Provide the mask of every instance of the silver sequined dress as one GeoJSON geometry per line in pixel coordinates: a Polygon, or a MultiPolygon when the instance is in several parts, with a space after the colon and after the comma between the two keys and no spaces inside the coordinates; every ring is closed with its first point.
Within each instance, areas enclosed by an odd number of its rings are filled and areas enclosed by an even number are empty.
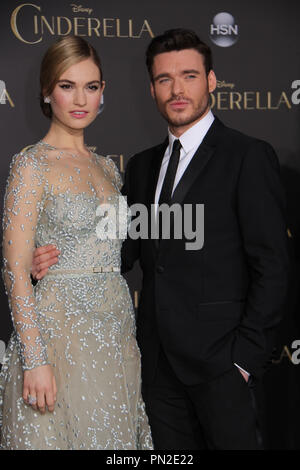
{"type": "Polygon", "coordinates": [[[91,153],[89,157],[83,158],[60,150],[41,141],[30,149],[13,156],[6,190],[3,223],[3,276],[12,314],[14,330],[8,345],[0,377],[0,432],[2,449],[152,449],[151,435],[141,395],[140,354],[135,337],[135,318],[127,283],[116,268],[120,268],[120,250],[128,218],[125,199],[120,195],[121,178],[112,159],[91,153]],[[52,364],[58,390],[55,412],[42,415],[23,402],[23,371],[45,364],[52,364]],[[34,247],[54,243],[61,251],[58,263],[50,268],[47,275],[33,288],[30,275],[34,247]]]}

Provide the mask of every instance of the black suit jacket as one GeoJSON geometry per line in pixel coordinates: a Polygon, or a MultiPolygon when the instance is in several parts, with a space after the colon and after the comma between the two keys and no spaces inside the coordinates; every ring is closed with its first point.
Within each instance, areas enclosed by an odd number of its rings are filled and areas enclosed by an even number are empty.
{"type": "MultiPolygon", "coordinates": [[[[211,379],[231,368],[235,361],[254,376],[261,376],[270,357],[274,330],[281,318],[288,285],[289,258],[284,193],[280,180],[278,160],[271,146],[263,141],[252,138],[223,125],[217,117],[213,123],[174,191],[172,203],[187,204],[204,204],[204,247],[199,251],[186,251],[186,238],[162,240],[158,248],[152,239],[125,240],[122,250],[122,261],[123,271],[130,270],[135,261],[139,259],[143,274],[143,280],[137,319],[137,336],[142,356],[142,374],[144,382],[151,382],[154,376],[160,345],[162,345],[169,360],[178,377],[187,385],[194,385],[211,379]]],[[[167,144],[167,139],[164,143],[133,156],[127,166],[123,191],[129,204],[144,203],[149,209],[154,202],[156,186],[161,164],[167,144]]]]}

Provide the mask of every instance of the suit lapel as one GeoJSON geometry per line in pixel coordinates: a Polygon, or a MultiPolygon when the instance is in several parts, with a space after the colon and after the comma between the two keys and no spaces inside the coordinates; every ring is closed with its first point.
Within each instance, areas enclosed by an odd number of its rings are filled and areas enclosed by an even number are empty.
{"type": "Polygon", "coordinates": [[[183,203],[185,197],[191,187],[202,171],[203,171],[214,152],[217,144],[217,137],[220,131],[223,126],[221,122],[216,118],[215,119],[202,142],[196,151],[192,159],[186,169],[174,191],[172,198],[172,203],[183,203]]]}
{"type": "MultiPolygon", "coordinates": [[[[219,119],[215,117],[215,119],[202,142],[198,148],[176,187],[172,197],[171,204],[177,203],[178,204],[183,204],[186,196],[188,192],[207,164],[213,155],[223,128],[224,126],[219,119]]],[[[156,248],[166,251],[170,244],[165,242],[169,240],[161,240],[160,245],[156,244],[156,248]]],[[[171,225],[171,234],[174,227],[171,225]]]]}
{"type": "Polygon", "coordinates": [[[163,143],[155,148],[151,166],[151,172],[149,176],[147,192],[148,196],[148,201],[147,201],[149,205],[154,204],[156,188],[160,170],[165,151],[167,147],[168,143],[168,138],[163,143]]]}
{"type": "Polygon", "coordinates": [[[205,167],[213,154],[215,147],[203,144],[201,144],[197,150],[191,161],[185,171],[176,187],[171,200],[172,204],[177,203],[182,204],[187,193],[193,184],[205,167]]]}
{"type": "MultiPolygon", "coordinates": [[[[160,145],[155,148],[153,157],[151,165],[151,172],[149,176],[147,188],[147,204],[149,213],[148,224],[150,230],[152,220],[151,217],[152,215],[153,205],[155,201],[155,194],[159,175],[162,162],[166,149],[168,145],[168,138],[166,138],[164,142],[160,145]]],[[[153,253],[156,258],[158,248],[159,248],[157,239],[151,239],[151,244],[153,249],[153,253]]]]}
{"type": "MultiPolygon", "coordinates": [[[[214,121],[202,142],[196,151],[192,159],[186,169],[174,191],[171,203],[177,203],[182,204],[188,192],[207,164],[213,155],[218,141],[223,129],[225,127],[217,117],[215,117],[214,121]]],[[[148,207],[150,208],[152,203],[154,204],[156,188],[162,161],[168,144],[168,138],[164,142],[155,149],[152,164],[152,171],[148,181],[148,207]]],[[[152,244],[155,251],[160,250],[170,244],[164,243],[168,240],[161,240],[160,245],[159,245],[157,240],[153,240],[152,244]]]]}

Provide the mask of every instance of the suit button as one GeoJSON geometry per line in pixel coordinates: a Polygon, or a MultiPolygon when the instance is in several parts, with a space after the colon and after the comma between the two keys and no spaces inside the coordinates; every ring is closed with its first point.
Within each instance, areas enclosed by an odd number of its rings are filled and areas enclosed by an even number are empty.
{"type": "Polygon", "coordinates": [[[164,267],[160,266],[157,266],[157,272],[159,273],[163,273],[164,271],[164,267]]]}

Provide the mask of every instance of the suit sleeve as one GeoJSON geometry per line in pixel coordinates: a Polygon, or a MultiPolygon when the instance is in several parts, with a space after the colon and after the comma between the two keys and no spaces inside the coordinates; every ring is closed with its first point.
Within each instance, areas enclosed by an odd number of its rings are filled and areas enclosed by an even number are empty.
{"type": "MultiPolygon", "coordinates": [[[[139,258],[140,254],[140,239],[134,240],[130,238],[127,233],[127,237],[124,241],[122,245],[121,254],[122,265],[121,266],[121,272],[124,273],[132,269],[135,262],[139,258]]],[[[128,163],[126,167],[124,180],[124,184],[121,190],[122,194],[127,197],[127,203],[129,207],[136,202],[134,196],[134,182],[132,168],[132,158],[128,163]]]]}
{"type": "Polygon", "coordinates": [[[287,228],[285,216],[286,207],[284,190],[280,180],[280,168],[276,154],[270,145],[261,141],[255,141],[247,151],[243,161],[238,186],[238,214],[244,249],[250,275],[250,283],[246,301],[246,308],[236,333],[236,340],[233,353],[233,360],[245,369],[255,376],[260,376],[264,371],[272,351],[275,330],[281,319],[284,309],[288,287],[289,273],[290,267],[287,228]]]}

